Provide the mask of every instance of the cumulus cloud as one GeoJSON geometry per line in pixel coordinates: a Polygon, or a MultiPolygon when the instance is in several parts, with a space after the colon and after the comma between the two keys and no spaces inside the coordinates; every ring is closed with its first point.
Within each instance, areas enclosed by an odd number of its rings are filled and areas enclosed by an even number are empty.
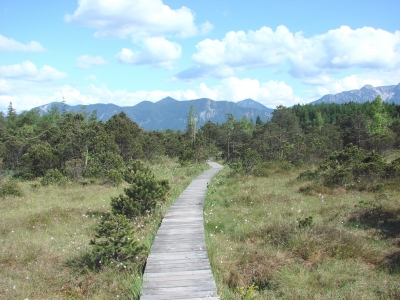
{"type": "Polygon", "coordinates": [[[87,55],[83,55],[79,57],[76,60],[77,67],[80,69],[87,69],[93,66],[109,64],[108,63],[102,56],[95,56],[95,57],[87,55]]]}
{"type": "Polygon", "coordinates": [[[35,52],[40,52],[45,51],[45,49],[39,42],[33,41],[30,42],[26,44],[23,44],[11,38],[8,38],[0,34],[0,51],[8,51],[35,52]]]}
{"type": "Polygon", "coordinates": [[[319,98],[327,94],[334,94],[351,90],[359,89],[368,84],[376,87],[397,84],[400,82],[400,69],[386,71],[384,70],[374,71],[351,75],[340,78],[335,78],[329,75],[325,75],[314,78],[303,79],[305,84],[312,86],[312,90],[309,94],[309,99],[314,100],[319,98]]]}
{"type": "Polygon", "coordinates": [[[389,69],[396,68],[400,63],[400,30],[393,33],[380,29],[376,29],[369,27],[365,27],[354,30],[347,26],[343,26],[335,30],[331,30],[324,34],[315,36],[309,39],[299,36],[298,43],[300,47],[298,51],[291,52],[289,58],[291,65],[291,74],[297,77],[309,77],[317,75],[330,73],[335,70],[353,68],[376,69],[389,69]]]}
{"type": "Polygon", "coordinates": [[[300,98],[295,96],[292,88],[284,82],[271,80],[263,83],[256,79],[252,79],[248,78],[240,79],[236,77],[229,77],[221,81],[221,84],[210,88],[203,84],[199,85],[199,94],[203,97],[208,97],[217,100],[224,100],[237,101],[250,98],[259,102],[269,107],[273,108],[280,105],[290,106],[299,102],[300,98]]]}
{"type": "Polygon", "coordinates": [[[123,48],[116,56],[119,61],[124,64],[143,65],[143,64],[172,69],[173,65],[173,62],[181,56],[182,50],[181,46],[175,42],[171,42],[162,37],[153,37],[145,39],[142,43],[142,49],[138,51],[133,51],[127,48],[123,48]]]}
{"type": "Polygon", "coordinates": [[[35,81],[50,81],[60,79],[67,77],[67,74],[59,71],[52,67],[47,65],[42,66],[39,70],[36,65],[29,61],[24,61],[23,63],[6,66],[0,66],[0,77],[17,79],[35,81]]]}
{"type": "Polygon", "coordinates": [[[199,27],[194,24],[195,15],[190,9],[184,6],[178,9],[172,9],[160,0],[137,0],[133,1],[129,0],[108,1],[100,0],[79,0],[79,5],[73,14],[67,14],[64,18],[66,22],[75,23],[81,26],[92,28],[96,30],[95,36],[105,38],[119,38],[147,36],[157,36],[167,34],[175,34],[180,37],[188,37],[203,33],[206,33],[212,29],[212,25],[207,21],[199,27]]]}
{"type": "Polygon", "coordinates": [[[390,32],[380,29],[365,27],[354,30],[347,26],[343,26],[337,29],[331,30],[326,33],[306,38],[302,32],[292,33],[284,25],[277,27],[275,33],[271,28],[263,27],[256,31],[250,31],[246,33],[244,31],[228,32],[223,39],[219,40],[206,39],[196,44],[197,52],[191,56],[196,66],[183,71],[177,74],[177,78],[184,79],[207,77],[217,77],[221,74],[232,74],[235,70],[257,68],[262,68],[290,64],[290,74],[295,77],[304,78],[329,74],[336,70],[352,68],[377,69],[392,69],[400,66],[400,31],[390,32]]]}
{"type": "Polygon", "coordinates": [[[76,105],[80,104],[85,105],[99,103],[113,103],[120,106],[132,106],[144,100],[157,101],[168,96],[172,97],[178,100],[188,100],[202,98],[209,98],[215,100],[222,100],[237,101],[249,98],[256,100],[269,107],[273,108],[280,104],[288,106],[295,104],[299,102],[299,98],[294,95],[292,88],[282,81],[276,81],[260,82],[255,79],[230,77],[223,80],[218,84],[209,87],[205,82],[187,89],[181,89],[169,91],[165,90],[139,90],[135,91],[119,90],[113,90],[104,84],[89,84],[85,86],[74,86],[66,84],[58,84],[55,82],[51,84],[41,84],[31,81],[18,81],[14,80],[0,79],[0,110],[6,110],[10,101],[12,101],[14,108],[18,111],[30,109],[35,107],[53,102],[60,102],[64,98],[69,105],[76,105]]]}

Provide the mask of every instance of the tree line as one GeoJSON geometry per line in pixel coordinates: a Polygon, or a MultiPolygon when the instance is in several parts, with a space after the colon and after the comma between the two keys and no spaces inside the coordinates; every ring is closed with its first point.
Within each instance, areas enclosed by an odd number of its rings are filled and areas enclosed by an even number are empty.
{"type": "Polygon", "coordinates": [[[259,117],[255,122],[244,117],[238,121],[229,113],[222,125],[209,121],[199,128],[193,106],[188,114],[186,131],[145,131],[122,112],[115,115],[106,122],[98,121],[96,112],[89,115],[84,108],[79,112],[59,111],[55,105],[45,114],[41,115],[37,109],[16,114],[11,102],[6,113],[0,115],[0,150],[1,168],[14,176],[28,179],[45,176],[49,170],[57,170],[71,179],[86,177],[105,178],[116,172],[122,172],[132,160],[151,160],[159,156],[178,157],[182,164],[205,161],[211,157],[223,159],[239,170],[249,173],[259,163],[265,161],[275,161],[293,165],[318,164],[335,151],[340,151],[351,145],[366,151],[374,151],[380,154],[390,149],[400,149],[400,106],[384,102],[379,97],[367,103],[299,105],[289,108],[282,106],[276,108],[271,119],[264,124],[259,117]]]}

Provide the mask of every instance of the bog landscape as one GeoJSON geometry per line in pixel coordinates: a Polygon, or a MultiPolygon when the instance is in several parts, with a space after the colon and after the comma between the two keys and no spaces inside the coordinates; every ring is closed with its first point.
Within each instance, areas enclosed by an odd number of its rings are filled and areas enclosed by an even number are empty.
{"type": "Polygon", "coordinates": [[[197,113],[193,101],[185,116],[185,130],[143,130],[122,111],[103,122],[96,111],[88,113],[84,106],[77,112],[62,103],[51,105],[46,112],[35,109],[17,114],[11,105],[1,119],[1,155],[0,290],[5,299],[108,299],[112,298],[139,299],[144,265],[153,240],[164,214],[193,178],[208,168],[206,161],[215,159],[226,167],[209,182],[204,210],[204,223],[208,254],[221,299],[398,299],[400,295],[400,105],[384,100],[379,95],[370,101],[339,103],[320,103],[290,107],[278,106],[266,122],[256,115],[255,120],[226,113],[224,122],[216,123],[208,120],[198,127],[201,114],[197,113]]]}
{"type": "Polygon", "coordinates": [[[400,300],[400,23],[400,0],[334,1],[313,0],[247,1],[124,0],[12,1],[2,0],[0,7],[0,300],[109,299],[153,300],[376,300],[400,300]]]}

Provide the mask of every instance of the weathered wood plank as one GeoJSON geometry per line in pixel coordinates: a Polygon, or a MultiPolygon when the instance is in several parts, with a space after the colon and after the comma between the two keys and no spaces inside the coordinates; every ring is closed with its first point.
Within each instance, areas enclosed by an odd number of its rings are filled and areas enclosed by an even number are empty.
{"type": "Polygon", "coordinates": [[[215,300],[220,299],[217,295],[215,282],[211,270],[206,250],[203,219],[203,207],[207,184],[215,174],[223,168],[220,164],[210,163],[212,169],[208,170],[196,178],[192,182],[170,208],[164,218],[151,248],[144,273],[141,300],[181,299],[194,300],[215,300]]]}

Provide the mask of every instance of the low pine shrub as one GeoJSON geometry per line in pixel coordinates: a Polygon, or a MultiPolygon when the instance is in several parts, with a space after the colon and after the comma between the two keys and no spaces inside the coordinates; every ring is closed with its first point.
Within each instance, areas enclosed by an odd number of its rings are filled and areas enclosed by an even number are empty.
{"type": "Polygon", "coordinates": [[[134,268],[134,266],[142,266],[145,260],[147,253],[146,247],[135,239],[135,232],[134,227],[125,216],[119,215],[107,214],[102,220],[97,227],[94,239],[89,242],[92,247],[90,255],[92,261],[96,266],[98,270],[103,266],[114,264],[116,267],[129,268],[134,268]]]}
{"type": "Polygon", "coordinates": [[[42,179],[41,182],[42,185],[45,186],[53,184],[64,185],[67,181],[67,179],[59,170],[55,169],[51,169],[47,171],[45,175],[42,179]]]}
{"type": "Polygon", "coordinates": [[[110,185],[116,186],[118,187],[123,181],[123,176],[122,172],[121,172],[117,170],[112,169],[107,175],[107,183],[112,184],[110,185]]]}
{"type": "Polygon", "coordinates": [[[18,185],[15,181],[11,180],[12,181],[0,181],[0,197],[4,197],[9,195],[18,197],[22,196],[22,191],[18,185]]]}
{"type": "Polygon", "coordinates": [[[308,170],[300,174],[297,179],[302,180],[318,182],[326,187],[332,188],[344,186],[348,188],[360,190],[382,190],[383,185],[375,185],[376,182],[383,179],[392,179],[397,178],[400,174],[400,158],[390,163],[385,162],[382,156],[374,151],[368,152],[359,149],[351,145],[339,152],[333,152],[318,168],[315,172],[308,170]]]}
{"type": "Polygon", "coordinates": [[[120,194],[119,196],[111,198],[111,209],[114,214],[121,214],[130,218],[152,212],[161,200],[165,198],[170,188],[167,180],[156,180],[154,175],[151,170],[138,163],[134,163],[128,170],[125,175],[125,180],[131,184],[129,187],[124,189],[124,194],[120,194]]]}

